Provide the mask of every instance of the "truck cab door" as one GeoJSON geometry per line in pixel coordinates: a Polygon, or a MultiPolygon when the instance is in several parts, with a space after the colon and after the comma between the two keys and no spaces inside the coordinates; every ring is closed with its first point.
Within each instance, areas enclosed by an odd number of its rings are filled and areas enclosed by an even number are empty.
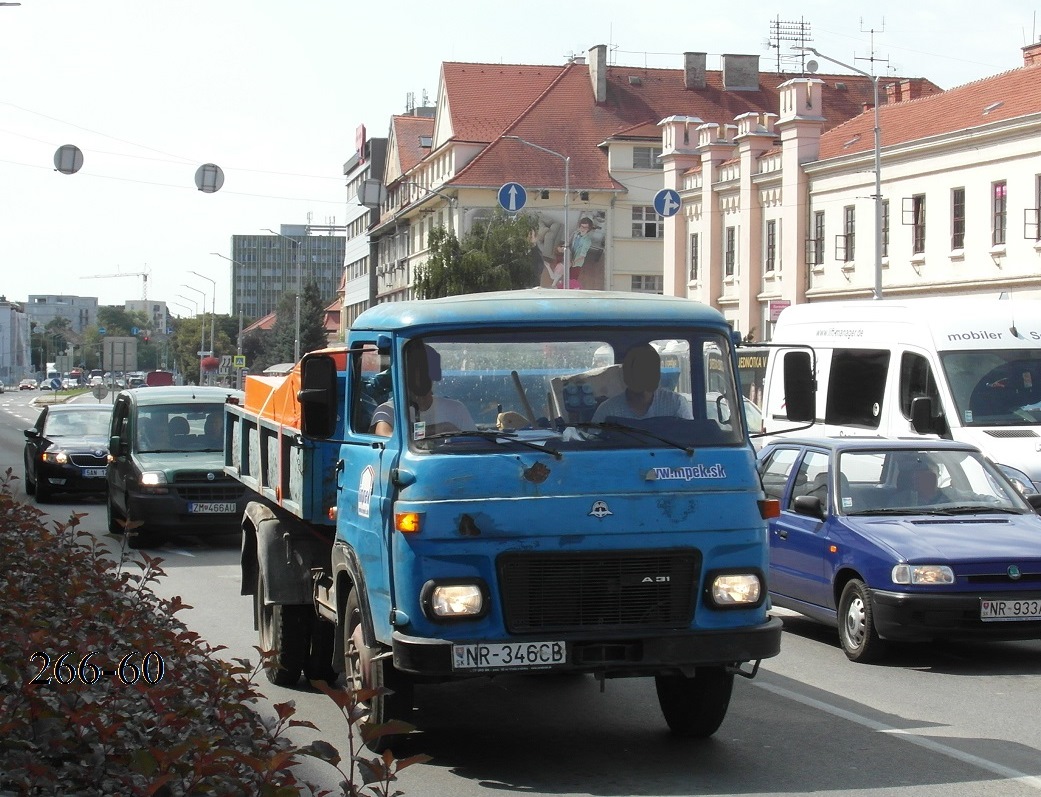
{"type": "Polygon", "coordinates": [[[391,357],[386,340],[371,339],[351,340],[347,372],[345,433],[341,453],[338,498],[338,538],[349,546],[360,565],[378,637],[380,633],[380,619],[389,617],[391,606],[389,565],[395,491],[391,477],[400,456],[400,437],[396,432],[387,437],[376,434],[372,415],[392,396],[391,357]]]}

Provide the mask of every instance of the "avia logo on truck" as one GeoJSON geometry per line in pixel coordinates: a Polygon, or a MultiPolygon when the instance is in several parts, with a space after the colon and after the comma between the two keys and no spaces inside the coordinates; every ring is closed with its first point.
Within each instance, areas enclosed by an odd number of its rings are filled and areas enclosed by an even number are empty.
{"type": "Polygon", "coordinates": [[[764,430],[770,434],[796,431],[785,417],[784,361],[788,356],[812,346],[816,359],[815,419],[810,433],[828,436],[941,437],[970,443],[981,449],[1027,492],[1041,492],[1041,465],[1036,444],[1041,432],[1041,301],[955,297],[905,300],[821,302],[787,307],[780,315],[770,344],[776,347],[768,365],[765,383],[764,430]],[[848,337],[835,333],[842,330],[859,332],[848,337]]]}
{"type": "MultiPolygon", "coordinates": [[[[278,652],[272,681],[292,685],[302,676],[393,689],[368,701],[370,722],[409,718],[417,683],[429,685],[496,673],[588,673],[605,684],[617,677],[653,678],[666,724],[678,736],[709,737],[726,718],[734,676],[753,677],[760,661],[779,652],[781,624],[767,612],[765,577],[768,553],[765,520],[778,506],[763,493],[743,412],[732,333],[720,312],[686,299],[646,295],[533,290],[382,304],[359,315],[349,333],[346,348],[310,352],[285,378],[246,378],[243,404],[227,406],[226,470],[253,491],[242,521],[242,591],[254,596],[261,647],[278,652]]],[[[792,379],[810,380],[808,361],[792,365],[792,379]]],[[[376,734],[368,744],[379,750],[393,738],[376,734]]]]}

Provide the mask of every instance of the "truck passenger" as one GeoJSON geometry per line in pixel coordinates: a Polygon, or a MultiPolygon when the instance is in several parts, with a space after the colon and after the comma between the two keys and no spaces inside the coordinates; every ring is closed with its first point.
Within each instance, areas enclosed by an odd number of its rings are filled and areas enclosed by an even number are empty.
{"type": "Polygon", "coordinates": [[[599,423],[612,416],[621,418],[638,419],[649,417],[672,417],[692,419],[692,408],[680,394],[660,387],[661,369],[660,356],[655,348],[648,343],[641,343],[632,347],[627,351],[622,363],[622,376],[626,387],[625,391],[602,402],[593,415],[592,422],[599,423]]]}
{"type": "MultiPolygon", "coordinates": [[[[476,426],[464,404],[459,401],[433,395],[433,382],[441,379],[440,357],[434,350],[420,343],[406,358],[406,376],[410,409],[409,414],[413,427],[414,437],[446,431],[474,430],[476,426]],[[415,426],[420,423],[424,424],[422,434],[415,426]]],[[[372,433],[389,438],[394,428],[394,401],[390,399],[382,404],[374,411],[372,419],[372,433]]]]}

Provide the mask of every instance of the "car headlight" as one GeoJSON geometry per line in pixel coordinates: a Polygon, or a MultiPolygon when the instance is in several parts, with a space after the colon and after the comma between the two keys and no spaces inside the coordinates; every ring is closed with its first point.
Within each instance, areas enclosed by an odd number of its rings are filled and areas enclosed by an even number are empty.
{"type": "Polygon", "coordinates": [[[708,591],[711,602],[720,608],[735,607],[745,607],[758,604],[763,594],[761,577],[756,573],[731,573],[718,575],[713,578],[708,591]]]}
{"type": "Polygon", "coordinates": [[[62,450],[56,451],[48,451],[43,453],[42,458],[43,462],[53,463],[63,465],[69,461],[68,454],[62,450]]]}
{"type": "Polygon", "coordinates": [[[951,568],[945,565],[915,564],[897,564],[892,571],[892,580],[894,584],[909,585],[930,585],[953,584],[956,579],[951,568]]]}
{"type": "Polygon", "coordinates": [[[166,474],[161,471],[144,471],[139,478],[139,484],[142,492],[157,494],[166,494],[168,491],[166,474]]]}
{"type": "Polygon", "coordinates": [[[448,619],[481,616],[485,610],[484,594],[480,585],[473,583],[447,583],[445,584],[428,584],[424,601],[431,615],[437,619],[448,619]]]}

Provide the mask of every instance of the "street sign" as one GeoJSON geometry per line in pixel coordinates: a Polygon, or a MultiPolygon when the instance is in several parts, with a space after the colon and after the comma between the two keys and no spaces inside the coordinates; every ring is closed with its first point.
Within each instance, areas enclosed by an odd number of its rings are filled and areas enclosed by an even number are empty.
{"type": "Polygon", "coordinates": [[[62,383],[60,379],[56,378],[49,379],[49,384],[52,390],[56,391],[62,388],[62,383]]]}
{"type": "Polygon", "coordinates": [[[670,217],[676,214],[681,206],[680,196],[675,190],[669,189],[662,189],[655,194],[653,201],[653,205],[658,215],[665,217],[670,217]]]}
{"type": "Polygon", "coordinates": [[[108,394],[108,388],[103,384],[99,384],[92,386],[91,391],[94,397],[100,401],[105,398],[108,394]]]}
{"type": "Polygon", "coordinates": [[[99,327],[98,330],[98,334],[101,335],[105,335],[107,331],[105,327],[99,327]]]}
{"type": "Polygon", "coordinates": [[[245,355],[235,355],[233,359],[233,367],[237,369],[246,368],[246,359],[245,355]]]}
{"type": "Polygon", "coordinates": [[[140,331],[139,327],[134,326],[131,330],[131,335],[136,336],[140,331]]]}
{"type": "Polygon", "coordinates": [[[515,182],[507,182],[499,189],[498,196],[498,203],[505,210],[512,213],[520,211],[526,203],[526,191],[523,186],[515,182]]]}

